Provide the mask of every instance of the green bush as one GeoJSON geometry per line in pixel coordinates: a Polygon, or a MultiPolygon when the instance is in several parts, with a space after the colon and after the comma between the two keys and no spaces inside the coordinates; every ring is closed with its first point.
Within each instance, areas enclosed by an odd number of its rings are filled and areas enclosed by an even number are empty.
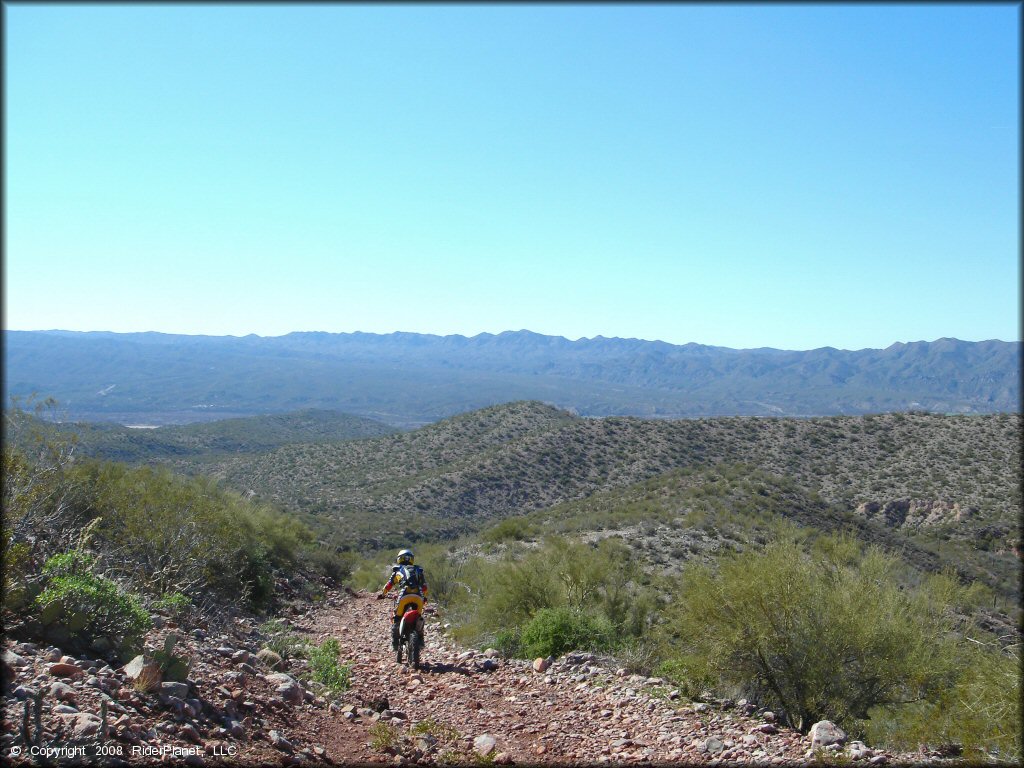
{"type": "Polygon", "coordinates": [[[349,689],[350,682],[351,666],[338,664],[338,656],[340,652],[340,645],[336,639],[331,638],[324,641],[309,652],[309,660],[313,678],[326,686],[333,694],[338,695],[349,689]]]}
{"type": "Polygon", "coordinates": [[[269,635],[264,646],[277,653],[283,660],[306,657],[308,644],[298,636],[288,630],[286,626],[276,619],[264,623],[260,628],[262,632],[269,635]]]}
{"type": "Polygon", "coordinates": [[[492,646],[505,658],[525,657],[522,646],[521,637],[521,629],[518,627],[513,627],[500,630],[495,634],[492,646]]]}
{"type": "Polygon", "coordinates": [[[98,549],[118,549],[118,575],[137,584],[142,591],[157,596],[178,592],[185,594],[203,593],[208,599],[219,602],[244,600],[254,607],[266,606],[272,598],[275,572],[294,569],[303,553],[308,553],[314,542],[310,529],[296,519],[220,488],[215,481],[200,477],[180,477],[163,468],[133,468],[111,462],[88,461],[74,467],[69,475],[90,515],[103,518],[96,532],[98,549]]]}
{"type": "Polygon", "coordinates": [[[655,675],[670,681],[679,689],[682,695],[688,698],[695,699],[703,692],[713,687],[718,680],[714,670],[710,668],[705,658],[691,654],[674,656],[661,662],[655,669],[655,675]]]}
{"type": "Polygon", "coordinates": [[[355,556],[347,552],[337,552],[329,548],[317,546],[304,551],[301,557],[303,564],[309,569],[326,577],[337,584],[341,583],[351,577],[355,556]]]}
{"type": "Polygon", "coordinates": [[[398,729],[391,725],[382,721],[379,721],[370,726],[368,733],[370,737],[369,745],[373,751],[382,752],[394,751],[402,742],[402,737],[398,729]]]}
{"type": "Polygon", "coordinates": [[[77,651],[96,650],[122,657],[135,653],[141,645],[143,635],[151,625],[148,614],[136,596],[123,592],[115,582],[87,571],[93,559],[83,553],[73,552],[49,558],[42,571],[46,576],[46,586],[35,600],[39,618],[47,634],[55,640],[69,643],[69,647],[77,651]]]}
{"type": "MultiPolygon", "coordinates": [[[[390,564],[394,564],[394,553],[388,552],[378,552],[373,557],[361,560],[351,573],[349,581],[353,588],[366,590],[370,592],[379,591],[383,586],[386,580],[390,575],[390,564]]],[[[427,571],[426,576],[429,584],[432,589],[431,578],[431,573],[427,571]]]]}
{"type": "MultiPolygon", "coordinates": [[[[650,632],[659,611],[657,596],[651,588],[642,584],[644,577],[634,556],[619,538],[606,538],[596,545],[550,536],[539,547],[511,543],[499,562],[476,557],[459,564],[457,572],[448,580],[452,586],[447,616],[457,625],[453,635],[464,642],[492,644],[510,657],[528,653],[521,645],[525,628],[541,611],[562,610],[595,622],[603,634],[616,635],[621,639],[638,638],[650,632]]],[[[636,648],[635,643],[624,650],[627,654],[636,648]]]]}
{"type": "Polygon", "coordinates": [[[872,707],[920,700],[946,688],[956,677],[956,648],[949,638],[956,622],[951,602],[957,590],[950,578],[934,577],[916,588],[900,588],[898,559],[871,548],[864,555],[850,538],[828,537],[810,554],[790,540],[770,545],[764,552],[733,555],[722,560],[717,573],[705,567],[692,567],[684,574],[682,590],[672,612],[685,651],[705,659],[721,685],[738,685],[782,708],[790,725],[806,732],[815,721],[828,718],[855,732],[872,707]]]}
{"type": "Polygon", "coordinates": [[[50,578],[61,576],[82,575],[90,573],[96,562],[95,556],[80,550],[73,550],[68,552],[55,555],[49,558],[43,565],[42,572],[50,578]]]}
{"type": "Polygon", "coordinates": [[[535,528],[529,521],[518,518],[510,518],[503,520],[481,533],[481,539],[484,543],[496,544],[508,541],[521,541],[532,537],[535,533],[535,528]]]}
{"type": "Polygon", "coordinates": [[[431,718],[427,718],[417,722],[410,727],[410,732],[411,736],[429,735],[437,739],[441,744],[450,745],[458,741],[460,734],[455,728],[447,724],[435,721],[431,718]]]}
{"type": "Polygon", "coordinates": [[[553,607],[565,601],[560,586],[549,561],[533,553],[519,559],[507,559],[488,568],[482,575],[480,615],[483,625],[492,631],[520,624],[530,619],[537,611],[553,607]]]}
{"type": "Polygon", "coordinates": [[[522,652],[526,658],[557,656],[571,650],[600,651],[609,649],[613,642],[613,628],[607,619],[564,607],[540,610],[523,629],[520,640],[522,652]]]}
{"type": "Polygon", "coordinates": [[[1003,652],[972,645],[964,649],[961,670],[956,683],[929,701],[901,707],[877,707],[870,711],[870,717],[864,724],[866,737],[873,743],[900,750],[910,751],[922,744],[937,746],[955,744],[963,748],[965,757],[969,759],[983,759],[990,757],[1013,764],[1019,763],[1023,756],[1020,660],[1014,652],[1003,652]]]}
{"type": "Polygon", "coordinates": [[[167,614],[177,621],[181,621],[189,616],[195,607],[190,597],[180,592],[172,592],[163,596],[152,603],[153,609],[167,614]]]}

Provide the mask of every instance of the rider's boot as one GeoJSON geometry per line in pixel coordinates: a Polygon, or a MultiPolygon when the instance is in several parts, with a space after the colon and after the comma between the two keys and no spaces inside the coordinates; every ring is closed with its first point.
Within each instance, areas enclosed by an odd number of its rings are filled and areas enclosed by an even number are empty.
{"type": "Polygon", "coordinates": [[[393,623],[392,630],[392,647],[395,652],[399,649],[399,641],[398,628],[397,623],[393,623]]]}

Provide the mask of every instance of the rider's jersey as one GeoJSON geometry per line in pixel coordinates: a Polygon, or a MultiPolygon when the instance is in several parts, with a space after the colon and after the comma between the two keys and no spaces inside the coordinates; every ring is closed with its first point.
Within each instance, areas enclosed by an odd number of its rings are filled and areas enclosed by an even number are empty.
{"type": "Polygon", "coordinates": [[[427,597],[427,586],[422,567],[417,566],[395,565],[391,576],[383,588],[383,594],[387,594],[396,585],[401,590],[400,597],[395,606],[395,613],[396,619],[402,615],[409,604],[420,610],[427,597]]]}
{"type": "Polygon", "coordinates": [[[386,594],[394,586],[399,586],[402,591],[402,595],[407,595],[413,593],[421,595],[425,599],[427,595],[428,589],[423,570],[420,566],[396,565],[388,581],[382,590],[386,594]]]}

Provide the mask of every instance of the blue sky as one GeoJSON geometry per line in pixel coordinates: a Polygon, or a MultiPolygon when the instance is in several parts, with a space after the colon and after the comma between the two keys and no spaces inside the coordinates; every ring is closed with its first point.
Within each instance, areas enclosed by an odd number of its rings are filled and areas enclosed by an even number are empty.
{"type": "Polygon", "coordinates": [[[522,329],[574,338],[602,335],[744,347],[855,349],[943,337],[1019,340],[1019,5],[437,5],[5,5],[5,328],[278,335],[298,330],[466,334],[522,329]]]}

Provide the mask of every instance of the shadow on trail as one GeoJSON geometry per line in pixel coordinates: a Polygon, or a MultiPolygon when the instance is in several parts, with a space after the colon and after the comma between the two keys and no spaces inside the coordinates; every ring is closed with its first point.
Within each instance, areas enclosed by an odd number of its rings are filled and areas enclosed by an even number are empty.
{"type": "Polygon", "coordinates": [[[424,661],[420,666],[421,671],[432,674],[441,674],[454,673],[466,676],[470,676],[474,675],[474,670],[459,665],[447,663],[440,663],[424,661]]]}

